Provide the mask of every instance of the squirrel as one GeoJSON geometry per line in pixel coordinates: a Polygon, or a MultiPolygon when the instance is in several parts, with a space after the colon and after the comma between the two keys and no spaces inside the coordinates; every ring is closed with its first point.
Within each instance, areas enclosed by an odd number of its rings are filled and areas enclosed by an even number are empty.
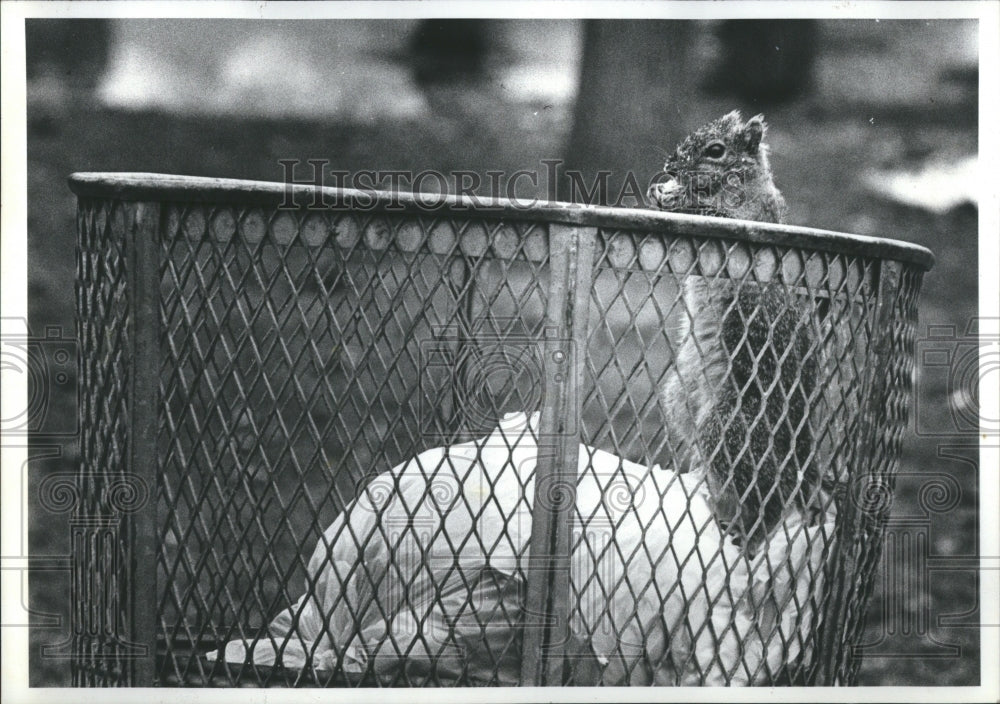
{"type": "MultiPolygon", "coordinates": [[[[810,458],[813,442],[808,416],[820,369],[805,307],[780,284],[711,279],[696,269],[682,276],[680,295],[684,308],[673,361],[659,390],[676,464],[681,469],[703,473],[717,518],[752,554],[793,506],[805,512],[815,500],[820,474],[810,458]]],[[[649,188],[648,197],[661,210],[778,223],[784,221],[786,202],[774,183],[764,139],[767,127],[761,114],[744,121],[735,110],[691,133],[665,162],[661,180],[649,188]]]]}

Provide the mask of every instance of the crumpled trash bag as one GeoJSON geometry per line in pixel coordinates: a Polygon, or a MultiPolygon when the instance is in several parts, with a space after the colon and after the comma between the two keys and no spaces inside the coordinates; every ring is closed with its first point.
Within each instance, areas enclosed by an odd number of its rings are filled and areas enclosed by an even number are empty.
{"type": "MultiPolygon", "coordinates": [[[[489,437],[425,452],[372,480],[324,532],[309,561],[304,596],[273,619],[266,635],[255,642],[232,641],[205,657],[233,662],[373,674],[382,682],[447,684],[462,683],[518,684],[528,544],[530,539],[538,415],[508,414],[489,437]]],[[[808,634],[814,629],[823,581],[824,546],[833,539],[832,517],[824,525],[809,526],[795,514],[778,527],[765,549],[751,559],[724,532],[709,508],[703,483],[694,476],[636,464],[580,444],[576,518],[571,559],[571,641],[568,645],[574,684],[637,685],[761,684],[790,662],[814,656],[808,634]]]]}

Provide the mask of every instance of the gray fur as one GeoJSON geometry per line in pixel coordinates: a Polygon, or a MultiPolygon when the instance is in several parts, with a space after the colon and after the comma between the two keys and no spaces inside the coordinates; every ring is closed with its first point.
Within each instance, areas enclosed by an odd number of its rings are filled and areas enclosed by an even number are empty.
{"type": "MultiPolygon", "coordinates": [[[[681,281],[682,323],[674,340],[675,358],[660,391],[676,466],[705,477],[717,516],[754,549],[791,504],[804,505],[809,488],[816,483],[815,470],[804,467],[811,443],[807,422],[809,395],[816,379],[815,355],[810,355],[810,338],[802,315],[782,288],[745,282],[732,294],[729,279],[714,280],[694,270],[681,281]],[[786,399],[774,389],[797,388],[797,393],[786,399]]],[[[664,181],[650,189],[649,198],[663,210],[780,223],[787,207],[772,178],[762,115],[744,122],[735,111],[699,129],[682,142],[664,166],[664,181]]]]}

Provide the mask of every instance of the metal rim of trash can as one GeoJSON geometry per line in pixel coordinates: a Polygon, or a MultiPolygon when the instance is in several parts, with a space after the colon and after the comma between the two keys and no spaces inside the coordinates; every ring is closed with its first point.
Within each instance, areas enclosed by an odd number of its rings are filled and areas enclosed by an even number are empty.
{"type": "Polygon", "coordinates": [[[917,244],[896,240],[813,228],[656,211],[651,209],[610,207],[549,201],[517,201],[505,198],[477,197],[354,189],[260,181],[146,173],[106,172],[81,172],[72,174],[68,180],[70,188],[77,196],[157,201],[174,200],[281,207],[287,203],[295,203],[289,209],[310,208],[302,203],[341,203],[348,202],[367,212],[417,215],[441,212],[460,214],[465,218],[493,218],[621,229],[640,229],[648,233],[678,236],[735,240],[888,259],[914,265],[927,272],[936,261],[931,251],[917,244]]]}

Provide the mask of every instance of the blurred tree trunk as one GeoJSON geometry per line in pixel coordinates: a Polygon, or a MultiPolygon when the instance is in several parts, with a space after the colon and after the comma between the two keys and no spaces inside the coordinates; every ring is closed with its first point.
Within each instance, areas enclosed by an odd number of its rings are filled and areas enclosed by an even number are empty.
{"type": "Polygon", "coordinates": [[[111,21],[106,19],[79,18],[75,19],[29,18],[25,22],[26,75],[29,80],[52,72],[71,87],[86,92],[97,86],[106,67],[110,53],[111,35],[111,21]]]}
{"type": "Polygon", "coordinates": [[[487,21],[482,19],[426,19],[419,22],[411,38],[409,47],[415,81],[420,86],[453,83],[457,81],[474,81],[482,78],[488,46],[489,32],[487,21]]]}
{"type": "Polygon", "coordinates": [[[689,49],[696,24],[689,21],[627,21],[587,20],[585,24],[582,68],[573,126],[566,154],[563,174],[558,183],[559,199],[614,204],[626,188],[626,198],[620,205],[639,205],[629,195],[626,180],[630,172],[643,192],[664,161],[662,150],[671,151],[690,128],[689,103],[697,84],[689,49]],[[587,190],[593,189],[601,171],[609,171],[606,190],[590,198],[565,175],[571,171],[578,171],[587,190]]]}
{"type": "Polygon", "coordinates": [[[718,93],[729,93],[754,104],[766,105],[794,99],[806,93],[812,86],[812,70],[819,43],[819,23],[815,20],[731,20],[720,23],[717,34],[722,46],[721,61],[708,82],[710,89],[718,93]]]}

